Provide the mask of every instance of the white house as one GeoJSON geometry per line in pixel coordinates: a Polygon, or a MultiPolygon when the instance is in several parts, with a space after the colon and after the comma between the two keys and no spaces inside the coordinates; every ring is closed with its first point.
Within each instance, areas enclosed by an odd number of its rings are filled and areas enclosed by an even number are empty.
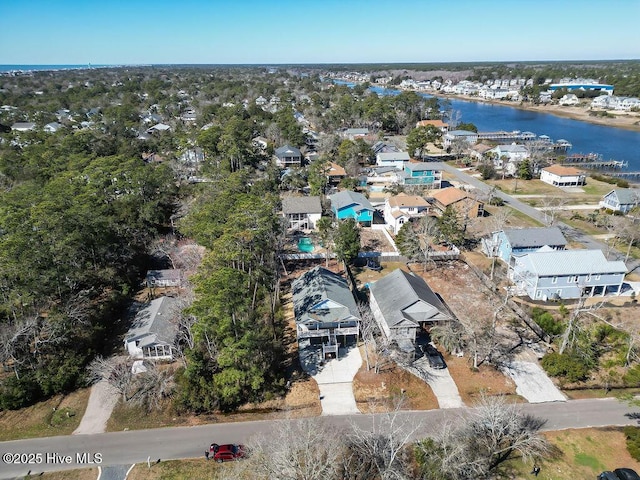
{"type": "Polygon", "coordinates": [[[515,174],[516,164],[530,157],[530,153],[524,145],[512,144],[505,145],[499,145],[488,151],[495,153],[495,158],[494,163],[496,167],[505,170],[505,172],[511,175],[515,174]]]}
{"type": "Polygon", "coordinates": [[[443,146],[446,148],[450,147],[457,139],[463,139],[471,145],[477,143],[478,139],[478,134],[475,132],[463,130],[454,130],[450,131],[443,135],[443,146]]]}
{"type": "Polygon", "coordinates": [[[568,167],[560,165],[552,165],[542,169],[541,172],[540,180],[551,185],[560,187],[573,186],[580,186],[586,184],[586,175],[584,172],[573,167],[568,167]]]}
{"type": "Polygon", "coordinates": [[[599,204],[600,207],[619,212],[627,213],[636,206],[640,205],[640,190],[626,188],[628,189],[615,189],[604,195],[599,204]]]}
{"type": "Polygon", "coordinates": [[[404,166],[404,163],[409,161],[410,157],[408,152],[386,152],[388,153],[381,152],[376,155],[376,164],[379,166],[386,166],[395,168],[399,170],[402,170],[404,166]]]}
{"type": "Polygon", "coordinates": [[[170,297],[162,296],[145,305],[138,311],[124,340],[124,345],[130,356],[137,358],[142,358],[158,360],[172,360],[175,352],[175,341],[178,329],[174,318],[177,311],[175,307],[176,300],[170,297]]]}
{"type": "Polygon", "coordinates": [[[386,198],[383,213],[386,224],[390,227],[393,233],[397,234],[403,224],[407,222],[412,218],[425,215],[429,211],[430,205],[424,198],[416,195],[408,195],[405,193],[399,193],[398,195],[386,198]]]}
{"type": "Polygon", "coordinates": [[[559,104],[565,106],[571,106],[579,104],[579,100],[578,97],[574,94],[569,93],[569,94],[562,95],[564,96],[559,100],[559,104]]]}
{"type": "Polygon", "coordinates": [[[318,221],[321,217],[322,211],[320,197],[316,196],[302,197],[304,196],[287,196],[282,199],[282,212],[285,219],[286,227],[293,230],[314,230],[318,221]]]}
{"type": "Polygon", "coordinates": [[[50,133],[54,133],[58,131],[64,127],[65,126],[60,123],[56,122],[51,122],[47,124],[43,127],[43,131],[50,133]]]}

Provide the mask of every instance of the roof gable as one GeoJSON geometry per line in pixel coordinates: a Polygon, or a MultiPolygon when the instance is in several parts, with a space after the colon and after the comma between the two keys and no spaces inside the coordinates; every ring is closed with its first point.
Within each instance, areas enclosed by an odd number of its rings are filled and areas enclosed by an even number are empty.
{"type": "Polygon", "coordinates": [[[332,207],[337,210],[341,210],[350,206],[357,205],[361,207],[361,210],[369,210],[373,211],[374,209],[368,199],[361,193],[345,190],[329,196],[332,207]]]}
{"type": "Polygon", "coordinates": [[[392,327],[406,320],[417,323],[423,321],[450,320],[446,307],[423,279],[408,273],[400,269],[398,269],[373,283],[370,287],[370,291],[380,309],[386,323],[392,327]]]}

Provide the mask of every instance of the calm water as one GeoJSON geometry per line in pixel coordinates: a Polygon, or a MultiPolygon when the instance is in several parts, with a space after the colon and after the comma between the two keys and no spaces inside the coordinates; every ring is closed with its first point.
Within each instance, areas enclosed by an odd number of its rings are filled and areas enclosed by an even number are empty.
{"type": "MultiPolygon", "coordinates": [[[[453,109],[461,112],[461,121],[475,124],[480,131],[511,131],[516,130],[533,132],[539,136],[546,135],[554,140],[565,139],[571,142],[573,146],[569,153],[599,153],[605,161],[610,159],[628,161],[628,171],[640,171],[640,132],[631,131],[617,128],[595,125],[586,122],[559,117],[549,114],[518,109],[513,107],[453,99],[447,99],[453,109]]],[[[380,95],[396,95],[401,92],[397,90],[372,87],[369,89],[380,95]]],[[[335,81],[350,86],[354,83],[335,81]]],[[[426,94],[420,94],[426,97],[431,97],[426,94]]]]}
{"type": "Polygon", "coordinates": [[[0,65],[0,72],[19,71],[40,71],[63,70],[83,69],[94,68],[101,68],[111,66],[109,65],[93,65],[89,66],[88,64],[78,65],[61,64],[59,65],[0,65]]]}

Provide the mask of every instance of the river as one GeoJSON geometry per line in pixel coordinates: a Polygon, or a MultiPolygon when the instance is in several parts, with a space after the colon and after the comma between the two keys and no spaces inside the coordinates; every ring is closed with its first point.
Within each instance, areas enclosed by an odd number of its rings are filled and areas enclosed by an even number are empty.
{"type": "MultiPolygon", "coordinates": [[[[503,105],[447,98],[451,108],[461,113],[460,121],[476,124],[480,132],[493,131],[511,131],[515,130],[532,132],[539,136],[545,134],[553,140],[566,139],[573,145],[569,153],[596,153],[601,155],[604,160],[616,160],[629,162],[625,170],[640,171],[640,132],[592,124],[587,122],[556,116],[548,113],[529,111],[503,105]]],[[[369,89],[379,95],[397,95],[401,91],[374,86],[369,89]]],[[[334,81],[338,83],[353,86],[352,82],[334,81]]],[[[431,95],[420,93],[423,97],[431,97],[431,95]]]]}

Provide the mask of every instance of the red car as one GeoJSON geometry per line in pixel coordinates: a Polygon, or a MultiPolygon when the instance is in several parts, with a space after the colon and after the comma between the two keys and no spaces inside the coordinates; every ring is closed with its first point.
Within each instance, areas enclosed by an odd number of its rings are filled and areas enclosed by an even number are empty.
{"type": "Polygon", "coordinates": [[[220,445],[213,443],[215,444],[211,444],[209,451],[210,453],[209,458],[221,463],[228,460],[236,460],[245,457],[245,451],[243,445],[233,444],[224,444],[220,445]]]}

